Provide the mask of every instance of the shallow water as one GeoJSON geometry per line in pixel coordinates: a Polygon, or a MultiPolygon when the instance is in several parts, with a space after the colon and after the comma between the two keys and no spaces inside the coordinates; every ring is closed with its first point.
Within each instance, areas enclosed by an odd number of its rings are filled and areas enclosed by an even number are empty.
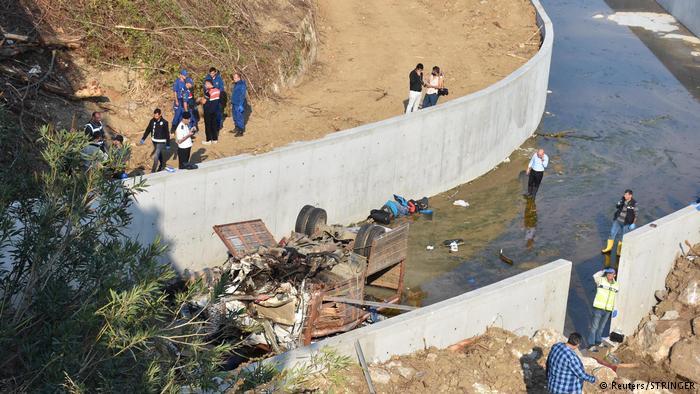
{"type": "MultiPolygon", "coordinates": [[[[574,261],[568,305],[566,329],[586,332],[594,290],[590,276],[606,262],[599,251],[607,236],[615,203],[627,187],[633,189],[640,208],[639,225],[682,208],[693,201],[699,192],[700,149],[700,59],[691,55],[699,47],[682,40],[663,38],[659,33],[619,25],[606,17],[618,11],[640,11],[663,12],[653,1],[565,1],[543,0],[543,4],[554,23],[555,39],[546,111],[538,131],[542,134],[568,131],[562,138],[538,137],[531,139],[505,163],[479,179],[430,199],[435,213],[432,221],[420,218],[412,223],[407,279],[409,298],[418,298],[424,306],[497,281],[559,258],[574,261]],[[521,195],[522,187],[519,175],[536,145],[544,147],[551,160],[537,197],[536,206],[529,206],[521,195]],[[456,254],[441,245],[444,239],[463,238],[465,243],[456,254]],[[515,263],[511,266],[498,259],[500,249],[515,263]],[[453,206],[452,202],[458,199],[469,201],[469,208],[453,206]],[[426,245],[436,245],[433,251],[426,250],[426,245]],[[606,18],[592,18],[601,13],[606,18]]],[[[688,34],[683,27],[677,33],[688,34]]]]}

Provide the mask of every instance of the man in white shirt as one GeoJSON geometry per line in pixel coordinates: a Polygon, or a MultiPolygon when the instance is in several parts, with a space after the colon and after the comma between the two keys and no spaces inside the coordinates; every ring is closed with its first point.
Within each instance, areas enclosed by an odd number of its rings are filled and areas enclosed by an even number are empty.
{"type": "Polygon", "coordinates": [[[193,134],[188,125],[191,116],[189,112],[184,112],[182,115],[182,119],[178,125],[175,132],[176,136],[176,140],[178,147],[178,151],[179,169],[192,169],[197,168],[196,165],[189,163],[191,150],[193,144],[191,138],[193,134]]]}
{"type": "Polygon", "coordinates": [[[535,198],[539,187],[543,177],[544,171],[548,165],[549,160],[544,150],[540,148],[532,157],[528,165],[526,172],[528,176],[528,191],[525,197],[531,198],[535,198]]]}

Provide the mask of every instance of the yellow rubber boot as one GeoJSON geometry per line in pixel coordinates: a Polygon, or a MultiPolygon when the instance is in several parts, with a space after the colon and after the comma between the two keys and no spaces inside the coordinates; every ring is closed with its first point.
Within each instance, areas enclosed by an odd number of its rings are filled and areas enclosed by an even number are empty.
{"type": "Polygon", "coordinates": [[[610,239],[608,239],[607,242],[606,247],[600,251],[603,253],[603,254],[611,252],[611,251],[613,247],[614,241],[610,239]]]}
{"type": "Polygon", "coordinates": [[[619,243],[618,241],[617,250],[617,256],[620,256],[621,255],[622,241],[620,241],[619,243]]]}

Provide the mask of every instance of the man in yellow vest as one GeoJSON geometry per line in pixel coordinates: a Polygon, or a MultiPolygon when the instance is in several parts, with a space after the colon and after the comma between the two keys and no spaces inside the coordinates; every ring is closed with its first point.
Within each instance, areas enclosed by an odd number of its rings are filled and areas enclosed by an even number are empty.
{"type": "Polygon", "coordinates": [[[616,273],[614,268],[606,268],[605,270],[599,271],[592,276],[597,286],[596,293],[593,304],[593,310],[591,328],[587,341],[590,351],[597,351],[596,345],[600,345],[602,341],[602,333],[615,307],[615,299],[619,289],[619,285],[615,278],[616,273]]]}

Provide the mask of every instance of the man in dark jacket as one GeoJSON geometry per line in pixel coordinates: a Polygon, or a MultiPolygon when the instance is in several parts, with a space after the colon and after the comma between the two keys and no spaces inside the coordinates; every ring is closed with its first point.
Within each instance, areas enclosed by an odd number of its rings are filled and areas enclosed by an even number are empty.
{"type": "Polygon", "coordinates": [[[154,152],[152,172],[157,172],[164,169],[166,162],[164,151],[169,138],[169,129],[167,120],[163,119],[160,108],[156,108],[154,111],[154,116],[150,121],[140,141],[140,145],[143,145],[146,138],[151,133],[151,139],[154,146],[154,152]]]}
{"type": "MultiPolygon", "coordinates": [[[[215,67],[211,67],[208,74],[205,78],[203,82],[203,87],[207,81],[211,81],[213,87],[219,90],[220,94],[219,103],[219,110],[216,115],[217,125],[220,131],[223,127],[223,121],[224,119],[223,114],[226,104],[227,96],[226,98],[225,84],[221,75],[219,71],[215,67]]],[[[208,90],[204,86],[204,94],[206,95],[208,90]]]]}
{"type": "Polygon", "coordinates": [[[234,83],[232,89],[231,99],[232,105],[232,110],[235,126],[235,136],[239,137],[243,135],[245,131],[245,120],[244,115],[246,103],[247,86],[245,81],[241,77],[240,73],[236,72],[233,76],[234,83]]]}
{"type": "Polygon", "coordinates": [[[84,131],[86,135],[90,141],[97,141],[101,147],[104,142],[105,134],[104,126],[101,120],[101,112],[93,112],[91,116],[90,122],[85,125],[84,131]]]}
{"type": "Polygon", "coordinates": [[[409,77],[409,97],[405,113],[407,114],[418,110],[422,89],[424,85],[423,78],[423,71],[424,67],[422,63],[418,63],[415,69],[410,72],[409,77]]]}
{"type": "Polygon", "coordinates": [[[636,204],[636,200],[634,200],[632,190],[627,189],[620,200],[616,205],[616,210],[614,214],[613,221],[609,237],[605,248],[600,251],[603,253],[609,253],[612,249],[617,236],[620,235],[620,240],[617,246],[617,254],[620,256],[622,244],[622,239],[625,234],[635,228],[638,212],[636,204]]]}

